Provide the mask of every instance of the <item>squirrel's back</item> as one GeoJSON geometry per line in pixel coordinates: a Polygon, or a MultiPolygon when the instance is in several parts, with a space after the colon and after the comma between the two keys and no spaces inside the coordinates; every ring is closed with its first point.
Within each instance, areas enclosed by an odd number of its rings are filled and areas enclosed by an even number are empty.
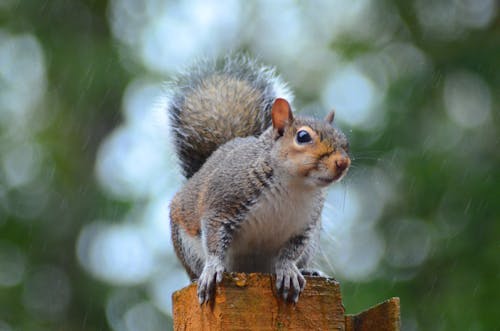
{"type": "Polygon", "coordinates": [[[271,108],[275,99],[281,97],[291,101],[292,97],[291,93],[272,68],[260,65],[253,60],[243,57],[226,57],[224,60],[198,63],[175,81],[168,108],[171,119],[171,124],[174,129],[176,148],[184,175],[189,178],[200,169],[207,158],[221,145],[237,137],[258,136],[271,125],[271,108]]]}

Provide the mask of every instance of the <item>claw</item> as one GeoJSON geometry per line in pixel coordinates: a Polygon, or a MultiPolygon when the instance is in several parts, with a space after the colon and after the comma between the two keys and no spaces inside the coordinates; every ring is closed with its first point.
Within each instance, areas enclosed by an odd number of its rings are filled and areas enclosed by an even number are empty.
{"type": "Polygon", "coordinates": [[[298,283],[300,290],[301,293],[304,290],[305,286],[305,284],[306,282],[304,277],[298,277],[298,283]]]}
{"type": "Polygon", "coordinates": [[[277,290],[278,290],[279,292],[282,287],[283,278],[283,274],[279,271],[277,269],[276,277],[276,281],[275,285],[277,290]]]}
{"type": "Polygon", "coordinates": [[[289,301],[297,302],[300,294],[303,290],[306,282],[304,278],[296,266],[293,261],[280,261],[276,266],[276,287],[285,301],[289,301]]]}
{"type": "Polygon", "coordinates": [[[205,302],[205,298],[204,291],[198,291],[199,304],[201,305],[205,302]]]}
{"type": "Polygon", "coordinates": [[[200,305],[211,300],[213,296],[216,284],[220,283],[223,278],[224,267],[220,260],[216,258],[208,260],[205,265],[203,270],[198,280],[198,284],[197,293],[200,305]]]}
{"type": "Polygon", "coordinates": [[[293,277],[292,280],[294,292],[294,297],[299,295],[297,294],[302,290],[300,284],[299,286],[300,281],[299,281],[298,277],[293,277]]]}
{"type": "Polygon", "coordinates": [[[217,284],[221,282],[223,278],[223,270],[218,270],[216,276],[216,282],[217,284]]]}

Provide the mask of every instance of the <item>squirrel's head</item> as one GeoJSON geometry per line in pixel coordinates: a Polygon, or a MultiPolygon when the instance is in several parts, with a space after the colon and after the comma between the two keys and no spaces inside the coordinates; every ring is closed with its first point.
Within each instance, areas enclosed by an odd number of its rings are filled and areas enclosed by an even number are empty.
{"type": "Polygon", "coordinates": [[[302,117],[294,117],[290,105],[286,100],[279,98],[273,103],[271,114],[272,114],[273,136],[276,142],[275,146],[279,159],[290,174],[297,178],[303,179],[306,184],[314,186],[324,187],[335,181],[339,181],[347,172],[351,162],[348,152],[348,141],[344,134],[338,129],[333,126],[334,112],[329,113],[324,120],[319,120],[302,117]]]}

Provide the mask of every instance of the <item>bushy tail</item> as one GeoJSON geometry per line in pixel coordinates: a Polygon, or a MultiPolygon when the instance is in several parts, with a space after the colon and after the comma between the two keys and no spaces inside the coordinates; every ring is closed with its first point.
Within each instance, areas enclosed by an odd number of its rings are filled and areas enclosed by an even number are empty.
{"type": "Polygon", "coordinates": [[[271,125],[271,117],[270,113],[272,104],[277,97],[285,98],[291,102],[293,97],[290,91],[275,73],[274,69],[260,65],[246,57],[227,57],[223,60],[210,62],[206,61],[197,64],[174,82],[168,108],[175,136],[177,152],[184,175],[188,178],[198,171],[208,157],[221,145],[237,137],[256,136],[261,134],[265,129],[271,125]]]}

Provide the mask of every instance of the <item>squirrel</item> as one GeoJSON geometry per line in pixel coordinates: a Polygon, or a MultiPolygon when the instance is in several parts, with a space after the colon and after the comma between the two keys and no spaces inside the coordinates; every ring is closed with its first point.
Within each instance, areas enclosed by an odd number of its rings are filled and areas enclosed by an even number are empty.
{"type": "Polygon", "coordinates": [[[241,56],[202,62],[178,77],[173,86],[167,107],[180,165],[187,181],[170,202],[171,235],[175,252],[192,281],[197,280],[197,293],[200,305],[213,299],[216,284],[222,281],[223,272],[260,272],[276,274],[276,288],[285,300],[297,302],[306,282],[304,275],[319,275],[309,267],[319,241],[325,187],[345,176],[351,163],[347,137],[333,125],[334,111],[330,112],[324,120],[294,115],[288,100],[292,100],[292,94],[273,68],[261,65],[251,58],[241,56]]]}

